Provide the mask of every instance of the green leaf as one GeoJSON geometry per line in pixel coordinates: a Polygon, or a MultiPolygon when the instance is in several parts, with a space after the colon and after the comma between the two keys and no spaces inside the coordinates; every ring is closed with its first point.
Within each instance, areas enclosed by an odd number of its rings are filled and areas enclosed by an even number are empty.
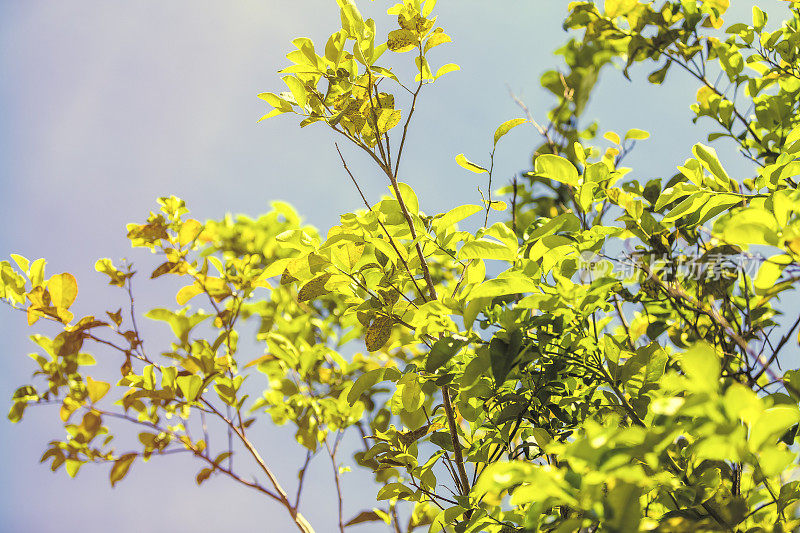
{"type": "Polygon", "coordinates": [[[10,254],[10,256],[14,261],[23,273],[27,274],[30,265],[30,261],[25,257],[18,254],[10,254]]]}
{"type": "Polygon", "coordinates": [[[378,368],[360,375],[348,392],[347,396],[347,400],[350,405],[354,405],[360,398],[363,393],[376,384],[384,380],[397,381],[400,377],[400,372],[394,368],[378,368]]]}
{"type": "Polygon", "coordinates": [[[419,215],[419,202],[415,192],[408,184],[402,182],[398,182],[398,189],[409,212],[414,215],[419,215]]]}
{"type": "Polygon", "coordinates": [[[522,118],[515,118],[504,122],[497,128],[494,134],[494,145],[497,145],[498,141],[510,131],[514,128],[518,126],[527,122],[527,120],[522,118]]]}
{"type": "Polygon", "coordinates": [[[513,365],[516,354],[508,343],[495,336],[490,342],[490,358],[492,373],[496,386],[501,386],[505,381],[507,376],[513,365]]]}
{"type": "Polygon", "coordinates": [[[463,314],[464,326],[467,331],[471,330],[477,315],[491,303],[492,297],[484,297],[480,298],[470,298],[467,306],[463,314]]]}
{"type": "Polygon", "coordinates": [[[610,142],[615,145],[619,145],[620,143],[620,139],[618,134],[612,131],[611,131],[604,133],[603,138],[604,138],[610,142]]]}
{"type": "Polygon", "coordinates": [[[794,262],[792,258],[789,254],[776,254],[765,260],[759,268],[756,278],[753,283],[756,291],[763,294],[773,288],[781,276],[785,268],[794,262]]]}
{"type": "Polygon", "coordinates": [[[711,172],[719,181],[722,185],[728,185],[731,180],[718,158],[716,151],[712,148],[699,143],[693,146],[693,152],[694,154],[705,168],[711,172]]]}
{"type": "Polygon", "coordinates": [[[634,128],[629,130],[624,137],[627,140],[645,140],[650,137],[650,133],[644,130],[634,128]]]}
{"type": "Polygon", "coordinates": [[[764,27],[766,23],[767,19],[767,15],[757,6],[753,6],[752,11],[752,18],[753,26],[756,31],[761,31],[764,27]]]}
{"type": "Polygon", "coordinates": [[[639,526],[642,519],[642,511],[640,503],[640,499],[642,494],[642,488],[633,483],[629,483],[616,481],[608,489],[607,498],[611,512],[607,514],[607,522],[610,531],[631,532],[640,530],[639,526]]]}
{"type": "Polygon", "coordinates": [[[462,348],[467,344],[467,340],[462,338],[457,339],[452,337],[446,337],[436,341],[433,346],[426,360],[425,367],[426,371],[432,373],[436,371],[454,356],[462,348]]]}
{"type": "Polygon", "coordinates": [[[362,511],[344,524],[345,527],[347,527],[358,524],[368,522],[383,521],[383,518],[374,511],[362,511]]]}
{"type": "Polygon", "coordinates": [[[202,377],[192,374],[194,375],[189,375],[179,376],[176,378],[176,382],[183,395],[187,402],[194,402],[200,394],[203,383],[202,377]]]}
{"type": "Polygon", "coordinates": [[[480,206],[472,204],[473,205],[464,205],[456,207],[447,212],[440,218],[434,221],[434,225],[440,231],[447,229],[464,219],[484,209],[480,206]]]}
{"type": "Polygon", "coordinates": [[[386,485],[380,489],[376,496],[378,501],[404,497],[412,495],[415,492],[401,483],[395,482],[386,485]]]}
{"type": "Polygon", "coordinates": [[[680,357],[680,362],[681,368],[696,389],[704,391],[717,391],[719,384],[719,380],[721,369],[720,359],[714,350],[710,345],[703,343],[698,343],[680,357]]]}
{"type": "Polygon", "coordinates": [[[550,154],[545,154],[537,157],[534,164],[536,174],[543,177],[554,180],[561,183],[572,186],[576,185],[579,179],[579,175],[577,170],[573,164],[566,159],[562,157],[550,154]]]}
{"type": "Polygon", "coordinates": [[[41,285],[43,281],[44,275],[45,260],[41,258],[34,261],[31,265],[29,271],[29,278],[33,286],[41,285]]]}
{"type": "Polygon", "coordinates": [[[518,294],[536,291],[539,285],[531,278],[516,270],[505,277],[488,280],[472,290],[469,295],[470,300],[482,298],[502,296],[513,294],[518,294]]]}
{"type": "Polygon", "coordinates": [[[779,226],[773,214],[763,208],[751,207],[734,212],[731,216],[719,219],[715,225],[715,233],[721,236],[727,243],[739,245],[747,244],[764,245],[777,245],[778,239],[779,226]]]}
{"type": "Polygon", "coordinates": [[[307,104],[307,92],[302,82],[296,76],[286,76],[281,78],[290,90],[296,101],[301,108],[305,108],[307,104]]]}
{"type": "Polygon", "coordinates": [[[604,5],[605,15],[610,18],[626,15],[638,5],[638,0],[605,0],[604,5]]]}
{"type": "Polygon", "coordinates": [[[488,170],[468,160],[463,153],[456,156],[456,162],[462,167],[472,172],[477,173],[488,173],[488,170]]]}
{"type": "Polygon", "coordinates": [[[753,451],[759,450],[762,446],[775,447],[775,441],[792,426],[800,422],[800,412],[796,406],[780,405],[765,410],[752,426],[750,430],[750,434],[748,441],[753,451]]]}
{"type": "Polygon", "coordinates": [[[465,243],[459,251],[458,255],[459,259],[489,259],[509,261],[514,261],[517,257],[517,253],[516,246],[511,247],[506,244],[483,238],[465,243]]]}
{"type": "Polygon", "coordinates": [[[671,66],[672,62],[667,60],[664,65],[660,68],[650,73],[647,78],[649,82],[657,85],[662,84],[664,80],[668,71],[671,66]]]}
{"type": "Polygon", "coordinates": [[[109,284],[111,285],[123,287],[126,279],[131,276],[120,271],[113,265],[113,264],[109,258],[101,258],[96,261],[95,266],[95,270],[110,277],[109,284]]]}
{"type": "Polygon", "coordinates": [[[386,132],[397,126],[401,119],[402,115],[402,111],[398,109],[381,109],[378,116],[377,125],[378,131],[382,133],[386,132]]]}

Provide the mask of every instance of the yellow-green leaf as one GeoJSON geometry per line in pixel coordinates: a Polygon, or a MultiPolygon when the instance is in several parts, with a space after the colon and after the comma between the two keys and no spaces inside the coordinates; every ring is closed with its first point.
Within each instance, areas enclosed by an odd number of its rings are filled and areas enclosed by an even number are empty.
{"type": "Polygon", "coordinates": [[[460,70],[460,66],[454,63],[449,63],[440,67],[435,74],[434,79],[438,79],[442,76],[451,72],[458,71],[460,70]]]}
{"type": "Polygon", "coordinates": [[[10,254],[10,256],[15,262],[23,273],[27,274],[29,267],[30,263],[28,259],[18,254],[10,254]]]}
{"type": "Polygon", "coordinates": [[[396,126],[401,121],[402,111],[398,109],[381,109],[377,121],[378,131],[381,133],[388,131],[396,126]]]}
{"type": "Polygon", "coordinates": [[[504,278],[498,278],[489,280],[478,286],[470,292],[469,299],[473,300],[481,298],[490,298],[513,294],[518,294],[536,291],[537,285],[533,279],[516,272],[517,275],[504,278]]]}
{"type": "Polygon", "coordinates": [[[512,129],[528,121],[522,118],[514,118],[506,121],[499,126],[496,130],[494,134],[494,144],[496,145],[500,139],[505,135],[512,129]]]}
{"type": "Polygon", "coordinates": [[[89,376],[87,376],[86,381],[86,385],[90,400],[94,403],[98,401],[104,397],[110,389],[110,384],[102,381],[96,381],[89,376]]]}
{"type": "Polygon", "coordinates": [[[462,205],[464,206],[459,206],[452,209],[445,214],[439,219],[435,221],[435,225],[440,231],[448,228],[460,221],[482,210],[481,206],[475,205],[462,205]]]}
{"type": "Polygon", "coordinates": [[[51,277],[47,286],[50,296],[52,305],[58,309],[68,309],[76,299],[78,292],[77,280],[70,273],[63,273],[51,277]]]}
{"type": "Polygon", "coordinates": [[[457,155],[455,161],[462,167],[472,172],[477,173],[488,173],[488,170],[474,163],[467,159],[463,153],[457,155]]]}
{"type": "Polygon", "coordinates": [[[516,247],[512,247],[502,243],[492,240],[481,238],[464,244],[458,254],[459,259],[490,259],[497,260],[514,261],[517,256],[517,252],[516,247]]]}
{"type": "Polygon", "coordinates": [[[180,245],[184,246],[196,240],[200,235],[203,229],[203,225],[198,221],[194,219],[187,219],[182,225],[179,231],[178,236],[180,245]]]}
{"type": "Polygon", "coordinates": [[[625,135],[625,139],[636,140],[645,140],[650,137],[650,133],[644,130],[634,128],[629,130],[625,135]]]}
{"type": "Polygon", "coordinates": [[[203,379],[198,375],[190,375],[180,376],[176,378],[176,382],[184,397],[189,402],[194,401],[200,393],[203,382],[203,379]]]}
{"type": "Polygon", "coordinates": [[[442,44],[453,42],[450,36],[442,32],[438,32],[431,35],[426,42],[424,49],[424,53],[426,53],[431,49],[442,44]]]}
{"type": "Polygon", "coordinates": [[[183,287],[179,290],[176,296],[176,300],[178,304],[182,306],[187,304],[186,303],[194,297],[203,292],[202,288],[195,284],[183,287]]]}
{"type": "Polygon", "coordinates": [[[284,82],[290,90],[296,101],[300,107],[305,108],[307,101],[307,92],[302,82],[297,77],[291,76],[286,76],[282,78],[284,82]]]}
{"type": "Polygon", "coordinates": [[[579,178],[578,172],[574,165],[566,159],[562,157],[550,154],[545,154],[537,157],[535,161],[535,170],[536,174],[568,185],[576,185],[579,178]]]}
{"type": "Polygon", "coordinates": [[[620,138],[618,134],[612,131],[611,131],[604,133],[603,137],[607,140],[613,144],[618,145],[620,144],[620,138]]]}

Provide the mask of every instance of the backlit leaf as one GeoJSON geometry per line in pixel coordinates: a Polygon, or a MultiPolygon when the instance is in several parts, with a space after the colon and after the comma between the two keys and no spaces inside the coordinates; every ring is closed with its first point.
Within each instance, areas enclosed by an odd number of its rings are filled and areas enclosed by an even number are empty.
{"type": "Polygon", "coordinates": [[[501,138],[514,128],[518,126],[527,122],[527,120],[522,118],[514,118],[516,119],[511,119],[501,124],[496,130],[494,134],[494,144],[496,145],[501,138]]]}
{"type": "Polygon", "coordinates": [[[568,185],[576,185],[579,178],[578,172],[574,165],[564,158],[559,156],[549,154],[545,154],[537,157],[535,161],[535,171],[537,175],[568,185]]]}
{"type": "Polygon", "coordinates": [[[205,291],[196,284],[192,284],[184,287],[179,290],[176,296],[176,302],[182,306],[187,304],[189,300],[205,291]]]}
{"type": "Polygon", "coordinates": [[[77,282],[73,275],[65,272],[51,277],[47,285],[48,291],[50,295],[52,305],[59,309],[68,309],[76,299],[78,292],[77,282]]]}
{"type": "Polygon", "coordinates": [[[110,389],[110,384],[102,381],[96,381],[89,376],[87,376],[86,381],[86,385],[90,400],[94,403],[98,401],[104,397],[110,389]]]}
{"type": "Polygon", "coordinates": [[[456,156],[456,162],[463,168],[475,173],[488,173],[488,170],[468,160],[463,153],[456,156]]]}
{"type": "Polygon", "coordinates": [[[372,352],[379,350],[383,347],[390,338],[394,321],[389,317],[379,315],[367,329],[365,337],[365,342],[367,349],[372,352]]]}

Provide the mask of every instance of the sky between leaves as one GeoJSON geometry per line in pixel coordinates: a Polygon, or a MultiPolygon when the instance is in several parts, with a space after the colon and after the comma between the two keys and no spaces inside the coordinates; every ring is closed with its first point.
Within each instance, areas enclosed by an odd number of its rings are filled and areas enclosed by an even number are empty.
{"type": "MultiPolygon", "coordinates": [[[[124,224],[144,219],[159,195],[182,196],[197,219],[218,218],[229,212],[259,215],[274,198],[290,201],[313,225],[326,229],[343,213],[360,207],[360,201],[340,165],[329,133],[319,126],[299,130],[293,120],[280,118],[256,125],[266,107],[254,95],[282,87],[275,71],[284,66],[292,37],[308,36],[320,43],[337,28],[338,14],[334,0],[242,0],[238,2],[195,0],[107,2],[99,0],[0,2],[0,253],[48,258],[48,273],[68,271],[77,275],[81,290],[75,312],[99,311],[124,304],[122,294],[108,286],[92,268],[96,257],[130,258],[145,271],[154,265],[152,256],[129,249],[124,224]]],[[[491,147],[491,134],[499,123],[522,114],[507,94],[507,83],[542,120],[550,101],[538,84],[539,75],[557,61],[550,53],[567,37],[560,28],[568,0],[440,0],[436,11],[455,44],[440,47],[434,58],[462,65],[461,72],[448,75],[422,95],[406,152],[403,178],[415,187],[426,212],[435,213],[463,203],[478,203],[482,177],[465,171],[453,162],[461,151],[479,163],[491,147]]],[[[282,510],[256,495],[218,478],[198,488],[193,480],[198,468],[189,458],[162,458],[138,467],[113,491],[109,489],[107,467],[86,466],[74,481],[37,463],[47,442],[62,431],[33,408],[19,426],[0,420],[0,531],[106,531],[110,523],[117,532],[172,531],[292,530],[282,510]]],[[[600,120],[602,130],[646,129],[653,134],[625,162],[642,178],[670,175],[703,137],[701,126],[690,129],[688,106],[697,88],[677,74],[657,89],[607,72],[586,115],[600,120]]],[[[28,379],[33,348],[23,314],[0,308],[0,403],[7,404],[13,390],[28,379]]],[[[320,532],[336,518],[328,464],[320,458],[307,478],[304,511],[320,532]]],[[[289,487],[304,454],[292,446],[289,432],[263,425],[254,438],[289,487]]],[[[500,183],[529,166],[536,131],[518,127],[498,151],[494,178],[500,183]]],[[[374,504],[374,492],[365,475],[345,474],[345,505],[352,515],[374,504]]],[[[366,160],[348,148],[349,162],[370,200],[385,193],[385,185],[366,160]]],[[[141,278],[136,289],[138,310],[172,304],[163,286],[141,278]]],[[[375,17],[380,31],[391,22],[381,12],[386,2],[360,2],[365,15],[375,17]]],[[[726,21],[749,20],[751,0],[734,0],[726,21]]],[[[732,150],[718,149],[730,173],[746,172],[748,167],[732,150]]],[[[157,324],[143,324],[152,346],[168,340],[157,324]]],[[[778,0],[757,2],[770,14],[784,9],[778,0]]],[[[384,531],[381,527],[361,526],[354,531],[384,531]]],[[[647,73],[636,72],[633,79],[643,80],[647,73]]]]}

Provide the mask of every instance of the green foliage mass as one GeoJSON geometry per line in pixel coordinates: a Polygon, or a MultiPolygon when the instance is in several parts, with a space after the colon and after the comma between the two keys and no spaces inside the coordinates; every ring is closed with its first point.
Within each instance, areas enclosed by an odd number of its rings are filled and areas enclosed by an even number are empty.
{"type": "MultiPolygon", "coordinates": [[[[314,531],[288,490],[247,436],[251,425],[270,423],[293,426],[298,446],[330,456],[339,486],[339,442],[346,431],[364,438],[353,461],[374,475],[379,505],[363,501],[364,513],[316,527],[342,531],[365,521],[382,521],[396,533],[423,527],[432,532],[634,531],[796,531],[800,490],[797,478],[800,371],[778,364],[800,321],[789,316],[783,329],[775,327],[800,273],[800,1],[786,2],[783,22],[767,24],[767,14],[754,7],[752,20],[728,25],[722,20],[730,0],[571,2],[564,24],[572,37],[559,51],[565,68],[544,73],[541,83],[555,99],[541,125],[526,110],[494,131],[489,160],[474,163],[461,153],[455,163],[488,179],[484,202],[430,215],[399,171],[416,102],[438,78],[459,68],[455,65],[433,66],[450,40],[433,14],[435,0],[407,0],[390,8],[388,35],[360,15],[351,0],[339,0],[342,27],[319,49],[307,38],[296,39],[282,75],[287,91],[258,95],[273,108],[263,118],[287,115],[332,129],[336,139],[368,155],[385,178],[390,194],[348,214],[324,233],[308,226],[284,203],[256,220],[240,217],[202,223],[189,217],[183,200],[165,197],[143,223],[128,225],[128,239],[162,258],[150,277],[171,276],[183,282],[173,305],[149,310],[144,316],[167,324],[175,335],[170,346],[146,344],[128,307],[77,318],[69,311],[78,294],[77,281],[68,273],[45,277],[43,259],[31,262],[17,255],[0,264],[0,296],[34,323],[43,318],[64,327],[53,339],[37,334],[33,381],[15,392],[9,418],[17,422],[30,405],[56,404],[67,436],[50,444],[41,460],[74,476],[86,462],[109,462],[112,486],[150,457],[186,451],[200,462],[197,484],[218,475],[259,491],[287,511],[302,532],[314,531]],[[646,131],[605,132],[581,119],[600,72],[617,65],[625,76],[636,63],[652,67],[649,84],[679,75],[699,88],[691,111],[712,130],[706,143],[733,143],[752,164],[752,175],[730,176],[713,147],[699,142],[671,178],[639,181],[620,164],[646,131]],[[503,137],[525,126],[542,134],[530,170],[497,191],[491,185],[496,150],[503,137]],[[91,377],[95,349],[117,353],[120,379],[112,384],[91,377]],[[261,354],[253,360],[238,349],[242,322],[255,321],[261,354]],[[214,419],[233,444],[211,450],[205,420],[214,419]],[[115,424],[139,427],[139,442],[116,443],[115,424]],[[414,61],[415,79],[399,80],[395,62],[414,61]],[[233,455],[251,456],[256,472],[234,469],[233,455]],[[618,275],[623,254],[632,267],[629,276],[618,275]],[[694,256],[701,272],[681,268],[694,256]],[[488,224],[493,209],[504,221],[488,224]],[[458,229],[467,218],[477,230],[458,229]],[[743,258],[757,269],[738,268],[743,258]]],[[[95,267],[131,301],[134,269],[101,258],[95,267]]],[[[342,177],[358,183],[342,154],[342,177]]]]}

